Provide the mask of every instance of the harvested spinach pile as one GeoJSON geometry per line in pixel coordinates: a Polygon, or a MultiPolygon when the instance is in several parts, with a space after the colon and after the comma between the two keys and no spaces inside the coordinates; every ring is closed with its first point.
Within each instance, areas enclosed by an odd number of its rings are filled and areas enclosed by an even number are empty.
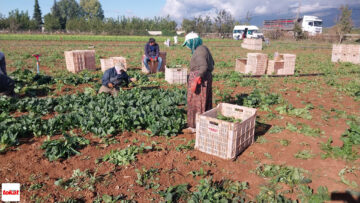
{"type": "Polygon", "coordinates": [[[243,121],[240,119],[236,119],[233,117],[227,117],[223,115],[220,113],[218,113],[216,118],[220,120],[231,122],[237,122],[241,123],[243,121]]]}

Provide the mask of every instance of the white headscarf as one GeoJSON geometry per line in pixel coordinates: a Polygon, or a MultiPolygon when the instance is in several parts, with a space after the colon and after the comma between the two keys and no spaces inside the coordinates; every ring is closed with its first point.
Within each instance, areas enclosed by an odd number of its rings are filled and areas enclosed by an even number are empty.
{"type": "Polygon", "coordinates": [[[121,70],[126,71],[124,64],[120,62],[119,62],[115,64],[115,68],[118,74],[119,74],[121,70]]]}

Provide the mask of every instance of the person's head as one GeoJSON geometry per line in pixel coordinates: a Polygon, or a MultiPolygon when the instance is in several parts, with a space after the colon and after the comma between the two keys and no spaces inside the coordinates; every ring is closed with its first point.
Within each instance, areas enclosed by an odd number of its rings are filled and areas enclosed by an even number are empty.
{"type": "Polygon", "coordinates": [[[118,71],[122,72],[126,72],[126,69],[124,64],[120,62],[117,62],[115,65],[115,69],[118,71]]]}
{"type": "Polygon", "coordinates": [[[202,45],[202,40],[197,33],[192,32],[188,34],[185,37],[185,43],[184,41],[183,46],[187,46],[190,50],[191,48],[191,50],[193,54],[195,50],[198,46],[202,45]]]}
{"type": "Polygon", "coordinates": [[[152,46],[155,45],[156,42],[154,38],[150,38],[149,40],[149,44],[152,46]]]}

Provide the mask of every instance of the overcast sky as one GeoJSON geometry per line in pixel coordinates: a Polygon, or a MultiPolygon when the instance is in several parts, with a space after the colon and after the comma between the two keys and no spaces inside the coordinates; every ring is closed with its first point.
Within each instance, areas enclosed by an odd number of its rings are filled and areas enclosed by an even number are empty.
{"type": "MultiPolygon", "coordinates": [[[[290,13],[296,14],[297,13],[300,0],[167,0],[163,9],[164,15],[168,14],[174,18],[179,20],[185,17],[204,15],[214,16],[217,10],[224,9],[228,11],[238,19],[243,19],[248,11],[254,16],[275,14],[277,15],[282,14],[286,15],[290,13]]],[[[320,12],[325,9],[334,8],[339,8],[343,4],[347,4],[351,6],[360,6],[360,0],[302,0],[300,12],[303,13],[316,11],[320,12]]]]}
{"type": "MultiPolygon", "coordinates": [[[[244,19],[248,10],[252,16],[256,16],[276,14],[276,15],[283,14],[289,17],[292,13],[295,17],[300,0],[100,0],[106,17],[128,16],[149,17],[170,15],[173,18],[179,22],[184,18],[190,18],[201,15],[203,16],[207,15],[214,16],[218,10],[223,9],[227,10],[237,19],[244,19]]],[[[337,8],[342,4],[347,4],[351,6],[355,6],[360,7],[360,0],[302,0],[301,12],[303,13],[311,11],[321,11],[328,8],[337,8]]],[[[0,0],[0,13],[7,15],[12,10],[16,9],[28,11],[32,17],[34,0],[0,0]]],[[[39,0],[39,2],[43,15],[49,13],[54,0],[39,0]]]]}

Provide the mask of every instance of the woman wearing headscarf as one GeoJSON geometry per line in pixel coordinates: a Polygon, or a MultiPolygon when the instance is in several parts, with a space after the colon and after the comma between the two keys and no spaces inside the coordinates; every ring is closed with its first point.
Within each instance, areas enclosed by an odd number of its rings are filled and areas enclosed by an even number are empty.
{"type": "Polygon", "coordinates": [[[190,72],[188,82],[187,102],[188,104],[187,117],[187,121],[189,129],[193,132],[195,132],[196,124],[196,113],[202,113],[211,109],[212,109],[212,72],[214,69],[214,61],[212,56],[209,50],[206,46],[202,45],[202,39],[195,33],[189,33],[185,38],[183,46],[187,46],[192,52],[192,57],[190,63],[190,72]]]}

